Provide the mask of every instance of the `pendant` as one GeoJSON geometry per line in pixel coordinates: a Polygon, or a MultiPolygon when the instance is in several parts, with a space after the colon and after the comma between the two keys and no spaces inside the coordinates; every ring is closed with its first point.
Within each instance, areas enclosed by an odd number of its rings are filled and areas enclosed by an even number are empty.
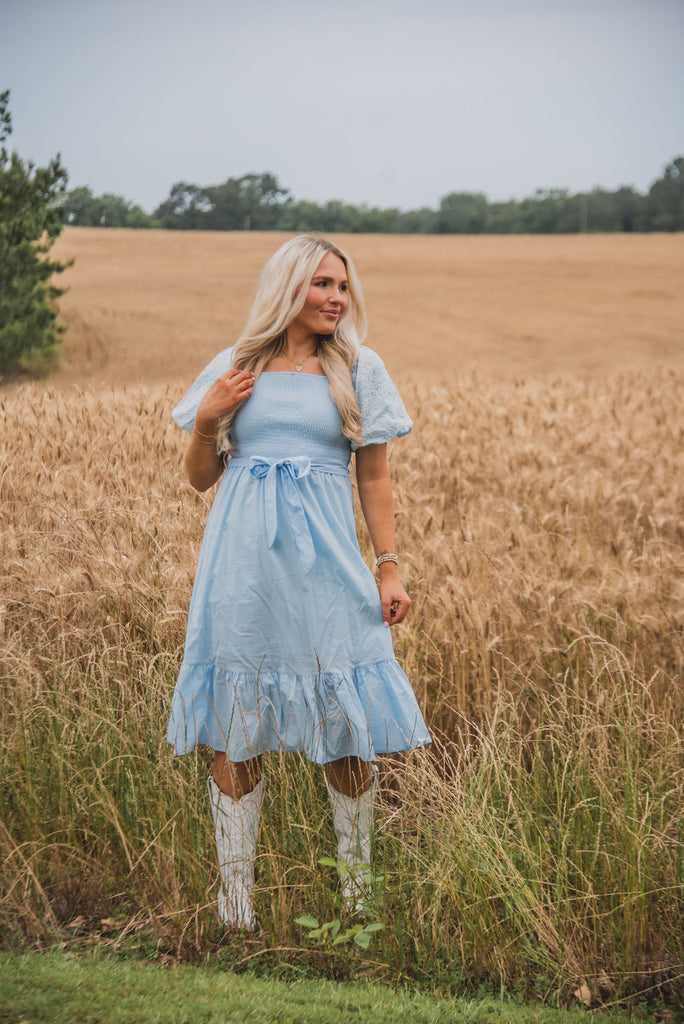
{"type": "Polygon", "coordinates": [[[303,363],[295,363],[295,369],[297,373],[301,372],[303,367],[303,363]]]}

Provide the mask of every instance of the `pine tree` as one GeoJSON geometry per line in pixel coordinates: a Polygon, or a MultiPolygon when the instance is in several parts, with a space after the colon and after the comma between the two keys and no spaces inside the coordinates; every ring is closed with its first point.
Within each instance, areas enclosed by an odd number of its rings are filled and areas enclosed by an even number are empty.
{"type": "MultiPolygon", "coordinates": [[[[0,375],[19,371],[46,372],[57,360],[60,337],[65,328],[56,324],[55,299],[65,291],[50,283],[53,274],[63,271],[67,265],[48,258],[47,254],[62,228],[59,201],[66,189],[67,175],[58,155],[44,168],[36,167],[2,146],[0,150],[0,375]]],[[[12,130],[8,90],[0,94],[0,143],[4,143],[12,130]]]]}

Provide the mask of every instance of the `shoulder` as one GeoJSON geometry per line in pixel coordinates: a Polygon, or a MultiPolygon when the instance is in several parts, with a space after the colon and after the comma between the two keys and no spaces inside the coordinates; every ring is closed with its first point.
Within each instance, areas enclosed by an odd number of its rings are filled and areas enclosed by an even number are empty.
{"type": "Polygon", "coordinates": [[[375,351],[364,345],[360,345],[357,359],[352,371],[352,378],[355,385],[362,385],[366,381],[371,380],[387,373],[382,358],[375,351]]]}
{"type": "Polygon", "coordinates": [[[218,376],[230,369],[232,365],[234,347],[230,346],[216,354],[203,370],[201,375],[212,373],[218,376]]]}
{"type": "Polygon", "coordinates": [[[384,364],[382,358],[372,349],[364,345],[360,345],[357,360],[355,366],[355,370],[363,372],[380,369],[384,369],[384,364]]]}

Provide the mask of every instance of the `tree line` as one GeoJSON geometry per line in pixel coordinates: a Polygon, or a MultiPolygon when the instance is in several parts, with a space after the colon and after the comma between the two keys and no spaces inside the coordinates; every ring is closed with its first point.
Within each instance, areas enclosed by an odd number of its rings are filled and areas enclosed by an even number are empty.
{"type": "Polygon", "coordinates": [[[593,232],[639,232],[684,230],[684,156],[673,159],[645,194],[627,185],[613,191],[597,188],[585,193],[573,193],[565,189],[539,189],[526,199],[491,202],[482,192],[452,192],[442,197],[437,208],[424,207],[407,211],[363,205],[356,206],[335,199],[322,204],[295,199],[272,173],[247,174],[218,185],[202,186],[185,182],[174,183],[167,198],[150,214],[118,195],[107,193],[96,197],[88,187],[76,188],[65,195],[61,211],[64,222],[69,225],[227,231],[240,230],[314,231],[344,233],[433,234],[559,234],[593,232]]]}

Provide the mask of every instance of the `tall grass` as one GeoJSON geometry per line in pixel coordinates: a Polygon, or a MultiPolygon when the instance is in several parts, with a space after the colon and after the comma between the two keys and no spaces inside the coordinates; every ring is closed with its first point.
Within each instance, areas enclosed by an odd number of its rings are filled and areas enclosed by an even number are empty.
{"type": "Polygon", "coordinates": [[[163,738],[170,696],[182,649],[187,604],[208,501],[192,492],[180,470],[183,439],[167,419],[176,392],[158,387],[87,393],[24,388],[2,395],[2,627],[0,926],[6,944],[52,943],[76,919],[117,921],[121,940],[139,930],[176,955],[198,958],[222,944],[243,962],[306,962],[337,975],[413,978],[440,989],[501,985],[556,999],[585,984],[598,1002],[645,990],[674,993],[682,977],[682,627],[684,620],[683,377],[667,372],[587,382],[571,379],[494,384],[477,378],[403,389],[417,424],[414,436],[393,446],[399,550],[415,607],[394,641],[436,737],[432,750],[383,759],[375,849],[375,916],[386,924],[368,954],[310,952],[295,918],[305,911],[327,920],[339,912],[336,878],[318,859],[335,848],[321,773],[298,757],[267,759],[268,790],[258,856],[258,911],[263,930],[242,948],[221,934],[215,918],[216,874],[204,787],[206,752],[173,760],[163,738]]]}

